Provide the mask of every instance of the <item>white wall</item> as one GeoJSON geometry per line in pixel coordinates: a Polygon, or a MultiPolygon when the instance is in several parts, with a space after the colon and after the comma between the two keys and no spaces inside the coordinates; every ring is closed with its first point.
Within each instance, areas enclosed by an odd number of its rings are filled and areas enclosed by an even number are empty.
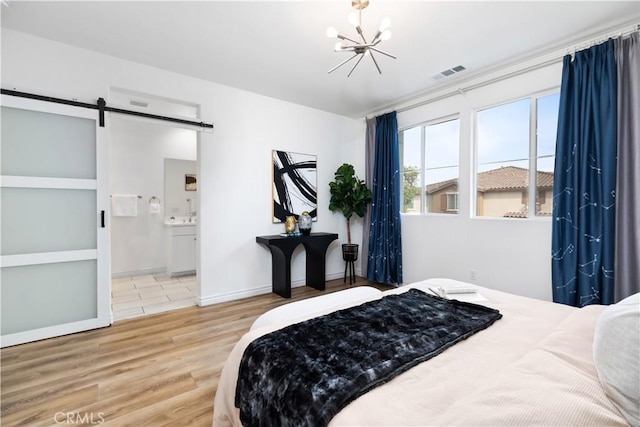
{"type": "MultiPolygon", "coordinates": [[[[198,208],[200,241],[199,278],[201,285],[200,304],[207,304],[270,291],[271,278],[271,257],[267,249],[255,243],[255,236],[281,232],[284,225],[271,223],[271,149],[277,149],[318,155],[319,216],[313,231],[340,232],[340,242],[345,242],[345,226],[343,216],[328,211],[328,184],[336,168],[344,162],[353,163],[359,176],[364,176],[364,121],[346,118],[219,85],[25,35],[3,29],[2,40],[2,87],[84,101],[93,101],[115,87],[199,105],[202,120],[216,123],[214,133],[200,133],[198,146],[200,202],[198,208]]],[[[471,218],[472,119],[474,110],[560,85],[560,63],[399,113],[398,120],[400,128],[459,113],[461,120],[460,214],[456,215],[403,215],[404,283],[441,276],[470,281],[470,270],[476,271],[476,283],[519,294],[549,300],[551,295],[549,254],[551,229],[548,217],[538,220],[471,218]]],[[[327,278],[342,277],[344,270],[339,241],[333,243],[327,254],[327,278]]],[[[292,278],[295,284],[304,281],[304,252],[300,247],[294,256],[292,278]]],[[[354,225],[354,241],[361,241],[362,225],[359,219],[354,225]]]]}
{"type": "Polygon", "coordinates": [[[551,280],[550,259],[551,237],[551,218],[521,219],[493,218],[472,218],[473,204],[471,181],[474,158],[472,141],[474,110],[559,87],[561,78],[561,64],[557,63],[435,102],[398,113],[399,128],[407,128],[426,121],[460,113],[460,194],[458,215],[430,214],[424,215],[406,214],[402,216],[403,263],[405,283],[433,277],[448,277],[518,294],[551,301],[551,280]],[[475,272],[476,280],[471,280],[471,270],[475,272]]]}
{"type": "Polygon", "coordinates": [[[111,256],[112,276],[120,276],[164,272],[167,265],[167,251],[168,237],[166,227],[163,222],[163,210],[158,214],[149,214],[149,199],[154,196],[161,200],[161,209],[167,202],[164,196],[164,159],[169,158],[196,161],[197,141],[196,131],[174,128],[153,122],[127,119],[120,117],[110,119],[109,130],[109,185],[111,194],[134,194],[143,196],[138,202],[138,215],[134,217],[111,217],[111,256]]]}
{"type": "MultiPolygon", "coordinates": [[[[271,223],[271,149],[277,149],[318,155],[319,212],[314,231],[340,232],[341,241],[345,240],[343,218],[327,209],[329,195],[328,185],[336,168],[344,162],[352,162],[363,175],[361,146],[364,139],[364,122],[343,117],[219,85],[3,29],[2,34],[2,87],[87,102],[91,102],[110,93],[110,88],[119,88],[199,105],[202,120],[215,123],[215,132],[209,133],[201,132],[198,137],[199,181],[198,231],[200,244],[198,274],[200,285],[199,303],[207,304],[269,291],[271,283],[271,256],[268,250],[255,242],[255,236],[281,232],[283,225],[271,223]]],[[[339,242],[333,242],[327,254],[327,278],[342,277],[344,269],[339,242]]],[[[304,253],[300,247],[291,268],[293,282],[304,282],[304,253]]],[[[355,232],[361,234],[361,227],[355,227],[355,232]]]]}

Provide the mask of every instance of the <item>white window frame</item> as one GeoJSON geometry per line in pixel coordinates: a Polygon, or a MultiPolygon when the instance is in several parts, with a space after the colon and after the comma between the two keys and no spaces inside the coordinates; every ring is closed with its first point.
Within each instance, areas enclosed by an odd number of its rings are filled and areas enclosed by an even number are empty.
{"type": "Polygon", "coordinates": [[[500,220],[513,221],[534,220],[551,221],[550,217],[536,215],[537,189],[537,148],[538,144],[537,137],[537,112],[537,99],[561,92],[559,87],[534,92],[528,95],[510,99],[499,103],[479,107],[473,110],[473,146],[471,196],[471,217],[486,220],[500,220]],[[478,163],[478,113],[483,111],[517,102],[524,99],[529,99],[529,160],[528,158],[529,185],[527,189],[527,218],[521,218],[495,217],[489,216],[479,216],[477,213],[478,194],[477,187],[478,163]]]}
{"type": "MultiPolygon", "coordinates": [[[[428,212],[426,204],[426,185],[425,180],[426,170],[425,165],[426,145],[426,126],[432,126],[451,121],[458,120],[461,124],[461,118],[459,113],[449,115],[445,116],[401,128],[398,132],[400,133],[411,129],[420,128],[420,167],[419,171],[420,177],[420,208],[419,212],[403,212],[402,215],[450,215],[442,212],[428,212]]],[[[458,167],[460,171],[460,144],[461,132],[459,132],[458,139],[458,167]]],[[[401,169],[404,170],[404,160],[402,152],[401,155],[401,169]]],[[[404,186],[401,192],[401,205],[403,204],[404,196],[404,186]]],[[[447,210],[447,212],[455,212],[452,210],[447,210]]],[[[457,179],[460,180],[460,175],[457,179]]],[[[454,211],[459,213],[459,210],[454,211]]]]}
{"type": "Polygon", "coordinates": [[[446,199],[447,199],[445,210],[448,212],[459,212],[459,192],[449,192],[445,193],[447,197],[446,199]],[[452,197],[455,201],[455,208],[450,208],[450,203],[449,205],[450,197],[452,197]]]}

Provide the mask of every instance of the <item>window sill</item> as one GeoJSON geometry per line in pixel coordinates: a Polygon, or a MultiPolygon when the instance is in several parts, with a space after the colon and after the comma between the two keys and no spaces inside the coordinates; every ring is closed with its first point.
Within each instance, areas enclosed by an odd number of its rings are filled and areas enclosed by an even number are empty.
{"type": "Polygon", "coordinates": [[[522,218],[504,217],[479,216],[472,216],[471,219],[485,220],[502,221],[528,222],[551,222],[552,216],[539,216],[522,218]]]}

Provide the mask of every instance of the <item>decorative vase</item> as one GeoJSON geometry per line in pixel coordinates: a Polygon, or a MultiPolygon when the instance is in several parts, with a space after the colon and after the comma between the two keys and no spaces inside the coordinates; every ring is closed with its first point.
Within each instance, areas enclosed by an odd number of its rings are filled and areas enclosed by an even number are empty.
{"type": "Polygon", "coordinates": [[[298,219],[298,226],[299,230],[303,235],[307,236],[310,234],[312,226],[312,218],[308,212],[304,210],[300,215],[298,219]]]}
{"type": "Polygon", "coordinates": [[[296,220],[295,216],[287,216],[285,220],[285,232],[289,234],[293,234],[295,232],[296,224],[296,220]]]}

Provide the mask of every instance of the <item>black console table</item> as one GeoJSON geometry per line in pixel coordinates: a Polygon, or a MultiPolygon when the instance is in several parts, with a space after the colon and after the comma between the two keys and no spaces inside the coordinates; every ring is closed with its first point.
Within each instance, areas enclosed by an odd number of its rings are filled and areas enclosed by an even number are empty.
{"type": "Polygon", "coordinates": [[[257,236],[255,241],[265,245],[270,249],[272,256],[272,289],[274,293],[286,298],[291,298],[291,257],[294,250],[300,243],[304,245],[306,252],[306,285],[319,290],[325,290],[325,258],[328,247],[332,241],[338,239],[338,234],[320,232],[307,235],[283,237],[279,235],[257,236]]]}

